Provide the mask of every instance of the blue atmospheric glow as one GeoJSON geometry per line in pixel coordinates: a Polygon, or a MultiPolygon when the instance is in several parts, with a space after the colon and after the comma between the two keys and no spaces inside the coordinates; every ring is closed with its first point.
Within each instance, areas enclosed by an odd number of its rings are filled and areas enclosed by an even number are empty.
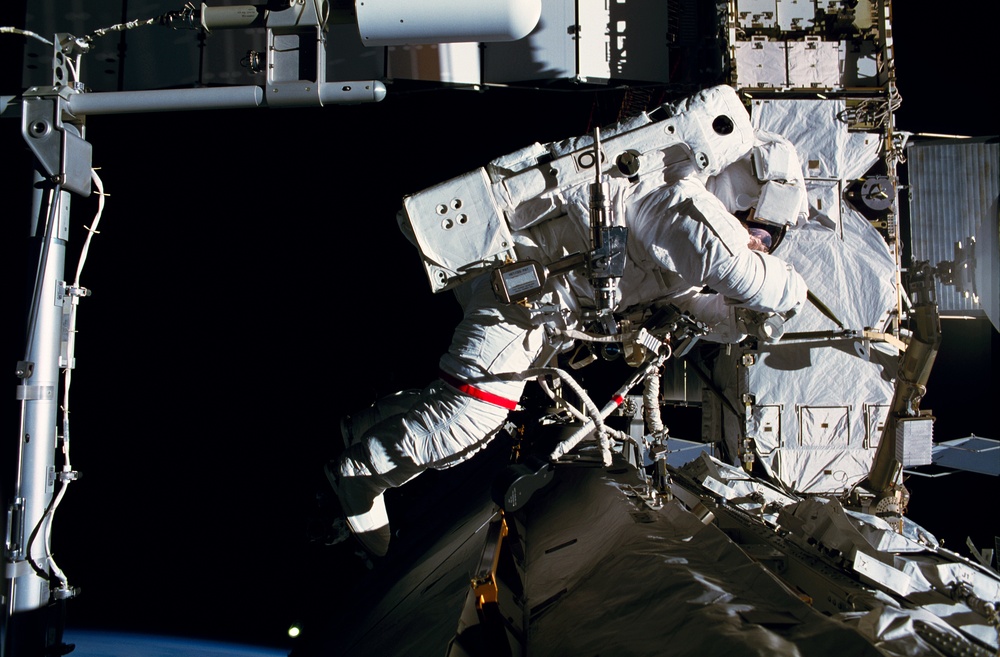
{"type": "Polygon", "coordinates": [[[75,649],[70,654],[74,657],[273,657],[287,657],[288,651],[279,649],[185,638],[113,632],[67,629],[64,633],[63,641],[67,644],[75,644],[75,649]]]}

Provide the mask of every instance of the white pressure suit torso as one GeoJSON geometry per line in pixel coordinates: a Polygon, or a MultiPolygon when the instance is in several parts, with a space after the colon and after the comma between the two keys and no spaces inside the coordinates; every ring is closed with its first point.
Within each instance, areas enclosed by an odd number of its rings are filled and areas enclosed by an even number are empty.
{"type": "MultiPolygon", "coordinates": [[[[333,466],[341,498],[364,499],[374,496],[379,523],[385,515],[381,494],[387,488],[400,486],[428,468],[446,468],[465,460],[484,447],[497,432],[520,397],[526,381],[510,377],[542,363],[569,346],[559,338],[559,329],[580,327],[585,308],[592,305],[593,292],[585,271],[551,278],[541,299],[530,307],[501,303],[495,298],[487,275],[480,276],[455,290],[465,313],[440,364],[442,377],[418,393],[393,399],[392,413],[368,413],[372,426],[353,426],[349,447],[333,466]]],[[[624,215],[629,231],[626,269],[620,280],[618,310],[625,311],[671,303],[717,330],[715,340],[737,341],[743,337],[732,325],[733,308],[737,305],[764,312],[786,312],[804,303],[807,288],[799,275],[777,257],[749,250],[747,230],[699,180],[689,176],[674,185],[655,188],[643,195],[623,182],[612,191],[612,205],[624,215]],[[714,293],[701,292],[707,285],[714,293]]],[[[580,186],[561,197],[564,215],[538,223],[515,234],[519,257],[550,263],[563,256],[589,250],[588,187],[580,186]]],[[[363,509],[346,510],[349,517],[365,520],[363,509]]]]}
{"type": "MultiPolygon", "coordinates": [[[[619,180],[610,188],[611,206],[623,215],[629,232],[625,270],[618,287],[617,313],[670,303],[688,312],[713,330],[706,339],[733,343],[744,337],[738,334],[732,310],[740,306],[763,312],[789,312],[806,300],[805,282],[785,263],[772,255],[748,249],[748,231],[698,178],[690,176],[671,185],[659,186],[647,192],[629,187],[628,181],[619,180]],[[706,286],[717,294],[701,293],[706,286]]],[[[589,187],[580,185],[559,198],[565,215],[539,223],[514,234],[520,257],[550,263],[568,255],[589,250],[589,187]]],[[[593,289],[584,271],[567,273],[564,284],[555,283],[553,297],[567,309],[562,315],[578,320],[585,309],[593,307],[593,289]]]]}

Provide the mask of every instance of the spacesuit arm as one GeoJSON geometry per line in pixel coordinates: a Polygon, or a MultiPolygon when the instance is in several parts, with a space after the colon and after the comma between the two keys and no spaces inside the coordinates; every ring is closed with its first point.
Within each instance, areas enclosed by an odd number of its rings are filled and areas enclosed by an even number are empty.
{"type": "Polygon", "coordinates": [[[708,282],[709,286],[725,296],[728,304],[763,312],[772,312],[786,314],[799,310],[806,299],[807,287],[801,276],[791,265],[772,255],[747,249],[734,258],[733,267],[717,282],[708,282]]]}
{"type": "Polygon", "coordinates": [[[688,179],[657,193],[648,195],[636,206],[636,236],[646,244],[650,257],[665,269],[675,272],[691,286],[707,286],[727,299],[727,303],[762,312],[786,313],[796,310],[805,302],[807,289],[802,277],[788,264],[774,256],[748,249],[748,232],[698,180],[688,179]]]}

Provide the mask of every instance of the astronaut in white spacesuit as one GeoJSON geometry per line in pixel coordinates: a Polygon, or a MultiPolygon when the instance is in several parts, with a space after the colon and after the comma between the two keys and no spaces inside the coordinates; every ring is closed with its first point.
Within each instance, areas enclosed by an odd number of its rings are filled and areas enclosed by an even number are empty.
{"type": "MultiPolygon", "coordinates": [[[[383,493],[389,488],[401,486],[429,468],[447,468],[464,461],[486,446],[502,427],[510,411],[516,408],[526,382],[515,374],[546,364],[569,347],[565,330],[581,327],[595,296],[586,272],[572,271],[549,279],[541,302],[531,305],[499,303],[487,275],[481,275],[454,290],[465,312],[447,352],[440,358],[440,376],[422,391],[396,396],[358,417],[346,429],[346,452],[326,466],[327,475],[342,505],[348,527],[372,554],[385,555],[391,537],[383,493]]],[[[708,182],[690,174],[674,184],[639,191],[624,184],[610,191],[629,231],[626,266],[618,285],[615,315],[672,304],[711,328],[707,339],[735,343],[746,336],[734,318],[736,307],[767,313],[792,313],[806,301],[807,287],[799,274],[783,261],[760,249],[770,236],[766,231],[752,235],[733,213],[753,209],[797,215],[807,207],[797,158],[792,147],[778,138],[759,144],[754,153],[766,159],[771,146],[778,142],[780,169],[798,180],[773,180],[780,188],[780,203],[765,203],[766,184],[755,178],[750,155],[708,182]]],[[[588,248],[588,190],[583,184],[565,193],[563,217],[530,227],[516,235],[519,255],[545,262],[588,248]]],[[[781,222],[795,224],[798,215],[781,222]]]]}

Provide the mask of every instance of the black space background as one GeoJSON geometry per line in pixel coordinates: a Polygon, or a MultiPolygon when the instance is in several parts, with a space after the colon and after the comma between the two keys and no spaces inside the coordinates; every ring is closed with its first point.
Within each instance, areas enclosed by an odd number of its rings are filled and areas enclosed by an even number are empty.
{"type": "MultiPolygon", "coordinates": [[[[615,120],[621,97],[615,92],[413,92],[390,95],[381,104],[286,110],[253,110],[88,117],[87,134],[109,198],[81,283],[94,291],[81,305],[72,397],[72,461],[84,478],[71,486],[55,520],[53,543],[58,564],[82,593],[69,603],[70,625],[185,635],[283,647],[288,623],[318,608],[348,607],[366,568],[349,551],[314,542],[322,462],[337,452],[337,417],[398,389],[421,386],[431,378],[459,315],[451,295],[431,295],[415,251],[397,230],[394,219],[401,198],[528,144],[571,137],[615,120]]],[[[943,20],[910,2],[896,2],[893,24],[901,107],[895,116],[899,130],[985,136],[1000,133],[993,96],[991,20],[978,10],[943,20]]],[[[941,441],[976,434],[996,439],[994,362],[998,333],[986,322],[945,321],[943,343],[923,406],[936,412],[935,436],[941,441]]],[[[12,477],[18,407],[14,399],[27,285],[26,230],[30,207],[30,165],[15,121],[2,121],[5,362],[10,374],[2,477],[12,477]]],[[[911,480],[911,516],[960,552],[968,534],[983,548],[998,533],[995,478],[959,474],[932,482],[911,480]]],[[[19,37],[2,35],[1,94],[20,93],[19,37]]],[[[68,278],[97,204],[93,199],[74,199],[68,278]]],[[[433,473],[411,492],[399,491],[391,503],[421,508],[420,496],[449,478],[433,473]]],[[[1,25],[19,25],[18,2],[3,6],[1,25]]],[[[13,481],[2,480],[5,507],[13,481]]]]}

